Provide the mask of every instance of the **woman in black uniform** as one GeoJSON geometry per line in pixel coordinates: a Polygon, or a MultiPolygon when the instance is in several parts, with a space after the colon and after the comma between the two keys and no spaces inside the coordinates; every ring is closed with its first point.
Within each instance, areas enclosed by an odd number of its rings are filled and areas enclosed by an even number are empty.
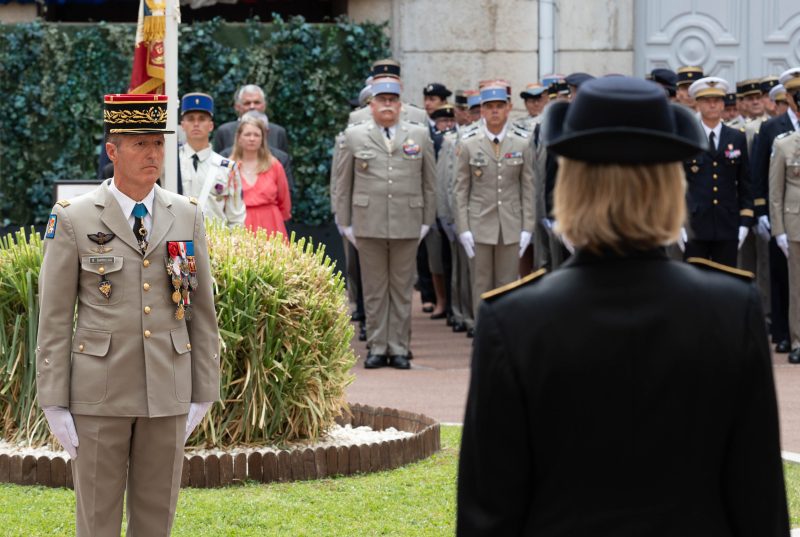
{"type": "Polygon", "coordinates": [[[656,537],[789,536],[788,518],[780,452],[777,408],[765,325],[757,290],[746,273],[700,260],[695,265],[668,260],[663,247],[677,239],[685,214],[685,181],[681,161],[690,158],[708,143],[689,109],[668,103],[662,88],[650,82],[624,77],[609,77],[586,82],[572,103],[551,103],[543,124],[544,140],[561,157],[555,193],[555,215],[559,232],[577,248],[574,257],[550,275],[536,274],[484,295],[475,339],[471,382],[464,425],[458,485],[457,535],[462,536],[639,536],[656,537]]]}

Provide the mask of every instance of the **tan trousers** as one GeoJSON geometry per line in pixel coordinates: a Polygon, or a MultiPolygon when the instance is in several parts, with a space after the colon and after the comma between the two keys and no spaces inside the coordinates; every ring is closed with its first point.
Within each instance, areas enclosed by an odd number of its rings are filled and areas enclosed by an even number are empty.
{"type": "Polygon", "coordinates": [[[769,260],[769,241],[765,241],[751,229],[738,254],[738,268],[752,272],[756,275],[756,282],[762,302],[763,308],[766,315],[770,314],[770,304],[771,300],[770,289],[769,260]]]}
{"type": "Polygon", "coordinates": [[[518,278],[519,258],[519,243],[508,245],[500,244],[494,245],[475,243],[475,255],[472,260],[473,272],[473,311],[477,317],[481,294],[514,281],[518,278]]]}
{"type": "Polygon", "coordinates": [[[789,257],[787,260],[788,268],[789,290],[789,330],[792,350],[800,348],[800,242],[789,240],[789,257]]]}
{"type": "Polygon", "coordinates": [[[410,334],[411,305],[416,262],[417,239],[380,239],[356,237],[361,267],[362,284],[366,317],[367,340],[371,353],[394,356],[407,355],[409,350],[410,334]]]}
{"type": "Polygon", "coordinates": [[[456,323],[464,323],[469,328],[474,328],[474,323],[473,305],[472,294],[472,281],[470,269],[470,260],[467,256],[459,240],[450,241],[452,273],[451,282],[451,309],[456,323]]]}
{"type": "Polygon", "coordinates": [[[127,489],[127,537],[169,537],[173,523],[180,483],[183,460],[185,427],[187,414],[157,418],[137,417],[109,417],[73,415],[79,441],[78,454],[72,465],[74,486],[76,495],[76,537],[120,537],[123,496],[127,489]]]}

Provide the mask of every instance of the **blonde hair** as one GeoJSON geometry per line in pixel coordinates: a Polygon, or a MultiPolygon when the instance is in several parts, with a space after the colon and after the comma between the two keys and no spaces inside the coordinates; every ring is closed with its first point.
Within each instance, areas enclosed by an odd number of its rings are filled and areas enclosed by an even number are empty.
{"type": "Polygon", "coordinates": [[[233,147],[230,158],[235,161],[241,161],[243,155],[243,151],[241,147],[238,143],[239,138],[243,131],[245,125],[251,125],[256,127],[261,131],[262,137],[261,145],[258,150],[257,156],[258,160],[258,165],[257,172],[262,173],[266,171],[271,167],[272,161],[272,156],[267,141],[267,132],[266,127],[262,121],[254,117],[243,116],[240,120],[237,128],[233,147]]]}
{"type": "Polygon", "coordinates": [[[586,248],[596,253],[609,248],[619,251],[631,248],[641,250],[665,245],[675,241],[685,220],[685,178],[682,163],[678,162],[643,165],[595,164],[563,158],[559,159],[559,168],[554,194],[554,214],[557,224],[556,229],[577,247],[586,248]]]}

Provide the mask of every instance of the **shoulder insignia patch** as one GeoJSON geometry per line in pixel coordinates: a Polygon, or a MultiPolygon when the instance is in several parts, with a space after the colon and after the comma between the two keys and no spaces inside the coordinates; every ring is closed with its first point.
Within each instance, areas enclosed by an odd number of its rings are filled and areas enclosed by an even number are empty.
{"type": "Polygon", "coordinates": [[[740,127],[740,131],[743,132],[747,131],[746,130],[745,127],[740,127]]]}
{"type": "Polygon", "coordinates": [[[57,202],[57,204],[64,208],[65,208],[71,205],[71,202],[67,200],[61,200],[57,202]]]}
{"type": "Polygon", "coordinates": [[[190,203],[194,205],[198,205],[199,204],[198,199],[194,197],[190,197],[189,199],[190,203]]]}
{"type": "Polygon", "coordinates": [[[521,128],[517,128],[512,131],[515,134],[525,139],[526,139],[530,136],[530,132],[521,128]]]}
{"type": "Polygon", "coordinates": [[[232,161],[223,158],[219,164],[221,167],[228,168],[232,167],[232,161]]]}
{"type": "Polygon", "coordinates": [[[50,214],[46,228],[45,239],[52,239],[55,237],[57,221],[57,214],[50,214]]]}
{"type": "Polygon", "coordinates": [[[489,300],[505,294],[513,290],[527,285],[536,281],[544,275],[546,274],[547,270],[543,268],[515,281],[500,287],[484,293],[481,295],[481,299],[485,300],[489,300]]]}
{"type": "Polygon", "coordinates": [[[480,132],[476,130],[471,130],[473,131],[466,132],[461,136],[462,140],[464,140],[472,137],[477,135],[480,132]]]}
{"type": "Polygon", "coordinates": [[[686,262],[703,269],[717,271],[731,275],[748,282],[754,279],[755,275],[751,272],[739,269],[711,261],[705,258],[689,257],[686,262]]]}
{"type": "Polygon", "coordinates": [[[351,123],[348,124],[345,130],[350,129],[350,128],[364,124],[365,122],[363,119],[362,121],[358,121],[351,123]]]}
{"type": "Polygon", "coordinates": [[[410,119],[406,119],[405,122],[415,126],[423,127],[427,127],[425,125],[416,121],[410,119]]]}

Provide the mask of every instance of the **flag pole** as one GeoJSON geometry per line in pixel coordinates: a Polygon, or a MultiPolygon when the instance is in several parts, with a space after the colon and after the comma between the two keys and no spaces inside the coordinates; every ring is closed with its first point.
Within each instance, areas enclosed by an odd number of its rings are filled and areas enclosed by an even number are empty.
{"type": "MultiPolygon", "coordinates": [[[[178,123],[179,106],[178,83],[178,26],[180,22],[180,15],[179,0],[166,0],[165,19],[164,54],[165,76],[165,92],[168,98],[167,121],[167,130],[176,130],[178,123]]],[[[178,139],[176,134],[166,134],[164,170],[164,187],[171,192],[177,192],[177,174],[178,158],[177,147],[178,139]]]]}

